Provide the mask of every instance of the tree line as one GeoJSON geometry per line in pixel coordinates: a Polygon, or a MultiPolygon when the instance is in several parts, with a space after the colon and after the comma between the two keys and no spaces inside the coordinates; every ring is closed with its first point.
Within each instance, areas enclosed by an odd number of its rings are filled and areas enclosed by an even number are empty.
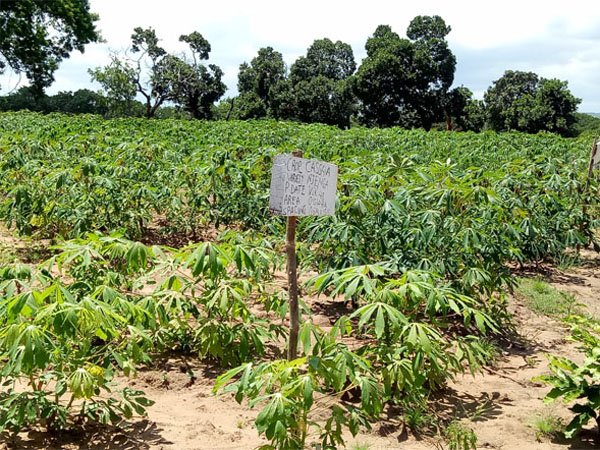
{"type": "Polygon", "coordinates": [[[8,65],[15,71],[25,73],[32,84],[0,99],[0,110],[31,109],[46,112],[93,113],[111,117],[131,116],[156,117],[188,117],[198,119],[253,119],[268,118],[334,125],[344,128],[357,124],[373,127],[438,128],[480,131],[486,129],[501,131],[514,130],[534,133],[543,130],[571,136],[575,131],[577,105],[582,101],[571,94],[566,81],[541,78],[535,73],[508,70],[488,88],[483,100],[474,99],[471,91],[463,86],[452,88],[457,61],[446,40],[451,29],[440,16],[417,16],[410,22],[404,38],[387,25],[379,25],[365,43],[366,57],[357,66],[351,45],[326,38],[315,40],[303,55],[288,68],[281,53],[271,47],[260,48],[253,59],[240,65],[237,84],[238,96],[223,99],[226,89],[221,68],[208,62],[211,49],[210,43],[198,32],[180,35],[179,40],[187,44],[189,51],[177,54],[166,52],[154,28],[134,28],[129,51],[112,55],[109,65],[89,69],[90,78],[100,84],[101,92],[94,92],[86,89],[49,96],[44,94],[44,88],[50,85],[59,62],[74,49],[83,49],[83,45],[101,39],[93,24],[98,18],[90,13],[87,0],[58,0],[54,2],[25,0],[0,3],[0,19],[6,26],[8,36],[0,37],[0,71],[8,65]],[[44,38],[28,36],[40,32],[27,26],[33,17],[40,23],[66,22],[70,26],[60,28],[66,36],[58,36],[48,33],[44,38]],[[29,52],[17,51],[12,45],[20,34],[20,44],[31,48],[29,52]]]}

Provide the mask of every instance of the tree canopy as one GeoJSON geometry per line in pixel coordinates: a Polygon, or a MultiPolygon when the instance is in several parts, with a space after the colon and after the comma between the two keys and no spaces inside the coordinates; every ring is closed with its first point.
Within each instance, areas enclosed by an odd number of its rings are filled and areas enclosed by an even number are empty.
{"type": "Polygon", "coordinates": [[[238,98],[238,118],[242,119],[263,117],[269,114],[277,118],[277,110],[272,100],[281,86],[278,85],[285,82],[287,69],[281,53],[274,50],[271,46],[259,49],[257,56],[253,58],[249,64],[245,62],[240,65],[238,77],[238,90],[240,94],[238,98]]]}
{"type": "Polygon", "coordinates": [[[183,108],[194,118],[203,119],[211,118],[213,104],[225,93],[226,87],[222,81],[223,71],[214,64],[204,65],[201,61],[208,59],[211,48],[209,42],[198,32],[180,36],[179,40],[188,44],[191,50],[191,56],[169,54],[160,44],[154,28],[143,29],[137,26],[132,35],[131,55],[114,55],[109,65],[89,71],[93,79],[101,84],[108,99],[113,111],[118,111],[129,104],[139,93],[145,100],[147,118],[154,117],[159,108],[167,101],[173,102],[183,108]]]}
{"type": "Polygon", "coordinates": [[[556,79],[539,78],[536,73],[507,70],[503,76],[494,82],[484,95],[487,122],[492,129],[499,131],[515,130],[533,133],[540,131],[548,131],[566,135],[571,134],[576,118],[574,114],[581,100],[573,96],[569,90],[567,82],[556,79]]]}
{"type": "Polygon", "coordinates": [[[44,94],[44,88],[50,85],[59,63],[74,50],[84,51],[85,44],[102,40],[95,26],[98,16],[90,12],[89,0],[0,0],[0,73],[9,68],[28,77],[31,85],[0,99],[0,109],[24,108],[39,111],[98,112],[108,117],[125,116],[168,117],[176,115],[201,119],[219,118],[254,119],[267,117],[276,119],[326,123],[344,128],[355,122],[370,126],[391,126],[431,128],[466,130],[516,130],[531,133],[547,131],[568,135],[578,133],[576,110],[581,100],[572,95],[565,80],[540,78],[536,73],[508,70],[488,88],[483,101],[474,99],[471,91],[463,86],[452,88],[457,61],[446,39],[451,30],[442,17],[422,15],[413,17],[403,38],[388,25],[379,25],[365,43],[366,55],[358,68],[350,44],[325,38],[315,40],[299,58],[288,68],[280,52],[269,46],[259,49],[255,57],[239,66],[237,95],[214,106],[226,91],[221,68],[208,62],[212,47],[201,33],[182,34],[178,39],[188,45],[188,52],[170,53],[162,47],[155,29],[138,27],[132,31],[130,50],[112,55],[109,65],[88,70],[93,80],[101,84],[101,91],[92,95],[91,91],[63,92],[51,97],[44,94]]]}
{"type": "Polygon", "coordinates": [[[0,74],[8,67],[17,73],[24,73],[38,94],[54,81],[54,73],[63,59],[68,58],[73,49],[83,52],[86,44],[100,41],[100,35],[95,26],[98,16],[90,12],[89,0],[19,0],[17,1],[0,1],[0,74]]]}
{"type": "Polygon", "coordinates": [[[290,69],[290,84],[296,117],[300,120],[306,122],[317,122],[344,127],[350,127],[350,117],[353,113],[355,108],[355,102],[350,79],[356,69],[356,64],[351,46],[340,41],[334,42],[329,39],[315,40],[307,50],[306,56],[299,57],[290,69]]]}
{"type": "Polygon", "coordinates": [[[411,21],[407,32],[408,38],[402,38],[387,25],[380,25],[366,43],[367,56],[357,71],[355,87],[355,91],[360,101],[360,121],[368,125],[387,126],[398,125],[408,127],[420,126],[429,129],[433,123],[444,118],[444,105],[449,102],[445,99],[454,78],[456,60],[445,39],[450,30],[440,16],[417,16],[411,21]]]}

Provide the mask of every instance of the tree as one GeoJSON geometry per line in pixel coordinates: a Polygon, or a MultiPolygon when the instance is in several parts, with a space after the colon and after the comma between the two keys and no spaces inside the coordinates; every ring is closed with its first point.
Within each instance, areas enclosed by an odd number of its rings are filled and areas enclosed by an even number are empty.
{"type": "Polygon", "coordinates": [[[571,134],[573,126],[576,121],[574,114],[581,100],[575,97],[570,93],[567,82],[554,79],[540,79],[536,73],[507,70],[502,77],[494,82],[484,95],[487,122],[492,129],[499,131],[515,130],[531,133],[536,133],[540,131],[548,131],[566,135],[571,134]]]}
{"type": "Polygon", "coordinates": [[[131,37],[132,41],[131,51],[139,56],[134,62],[126,71],[130,80],[138,93],[144,97],[146,106],[146,117],[150,118],[154,116],[157,110],[164,102],[170,98],[168,78],[168,64],[164,62],[168,59],[166,51],[158,45],[159,40],[153,28],[142,29],[141,27],[136,27],[131,37]],[[149,69],[149,75],[145,81],[143,78],[143,65],[149,69]]]}
{"type": "Polygon", "coordinates": [[[206,119],[211,118],[213,104],[224,94],[226,87],[221,81],[223,73],[219,67],[211,64],[206,66],[200,62],[207,59],[211,48],[207,40],[198,32],[180,36],[180,41],[186,42],[191,50],[192,58],[168,54],[160,45],[156,33],[152,28],[144,29],[137,27],[132,35],[132,43],[131,52],[137,57],[113,56],[112,62],[108,66],[89,71],[93,79],[102,85],[112,106],[128,105],[138,92],[145,100],[146,118],[154,117],[159,108],[168,101],[181,105],[193,118],[206,119]]]}
{"type": "Polygon", "coordinates": [[[578,106],[581,100],[573,96],[568,88],[568,82],[555,79],[547,79],[541,78],[539,85],[539,89],[536,96],[538,103],[542,106],[543,114],[540,119],[541,129],[560,134],[565,136],[574,134],[574,126],[577,121],[575,114],[578,106]]]}
{"type": "Polygon", "coordinates": [[[425,129],[429,129],[433,123],[439,119],[441,115],[448,116],[444,110],[444,105],[452,103],[452,98],[456,94],[449,94],[449,89],[453,82],[456,65],[456,58],[450,50],[445,37],[451,30],[439,16],[417,16],[412,20],[407,32],[408,37],[414,41],[415,50],[416,92],[413,97],[412,104],[420,118],[421,124],[425,129]]]}
{"type": "MultiPolygon", "coordinates": [[[[539,80],[538,76],[532,72],[524,72],[507,70],[502,77],[493,82],[493,86],[489,87],[484,96],[486,107],[487,120],[491,128],[495,130],[502,130],[519,129],[519,114],[517,110],[517,106],[515,102],[526,97],[533,97],[536,93],[539,80]]],[[[525,99],[520,102],[526,102],[525,99]]]]}
{"type": "Polygon", "coordinates": [[[444,20],[440,16],[434,15],[436,16],[416,16],[411,22],[407,30],[407,37],[414,41],[421,39],[444,39],[451,32],[451,27],[446,25],[444,20]]]}
{"type": "Polygon", "coordinates": [[[460,86],[449,91],[445,97],[443,105],[446,116],[446,130],[454,130],[456,124],[458,131],[480,131],[484,128],[485,122],[485,109],[483,101],[472,98],[473,94],[469,89],[463,86],[460,86]]]}
{"type": "Polygon", "coordinates": [[[106,114],[110,117],[130,116],[133,115],[133,103],[137,92],[137,88],[135,82],[136,75],[134,69],[124,61],[113,55],[111,59],[111,63],[103,68],[89,69],[92,80],[97,81],[102,87],[101,95],[106,97],[108,110],[106,114]]]}
{"type": "Polygon", "coordinates": [[[195,119],[212,119],[214,103],[220,99],[227,89],[222,80],[223,72],[217,65],[211,64],[205,66],[199,61],[208,60],[211,47],[208,41],[198,32],[194,32],[188,35],[181,35],[179,40],[188,43],[191,50],[192,60],[190,61],[185,56],[181,57],[169,56],[165,63],[165,72],[170,83],[171,91],[171,99],[175,102],[181,104],[186,111],[195,119]]]}
{"type": "Polygon", "coordinates": [[[280,119],[292,119],[296,118],[296,108],[295,101],[290,80],[286,79],[278,81],[272,88],[271,87],[268,113],[269,117],[280,119]]]}
{"type": "Polygon", "coordinates": [[[308,48],[306,56],[299,57],[290,69],[290,78],[293,84],[320,76],[336,81],[343,80],[351,76],[356,71],[356,65],[352,49],[350,45],[340,41],[334,42],[327,38],[315,40],[312,45],[308,48]]]}
{"type": "Polygon", "coordinates": [[[73,114],[96,114],[105,115],[108,111],[106,103],[106,99],[96,92],[86,89],[81,89],[74,92],[66,91],[62,91],[55,95],[47,97],[45,103],[45,112],[57,112],[73,114]]]}
{"type": "Polygon", "coordinates": [[[242,92],[235,100],[231,99],[235,103],[233,114],[233,118],[242,120],[263,118],[267,116],[268,112],[265,102],[256,92],[242,92]]]}
{"type": "Polygon", "coordinates": [[[409,102],[414,93],[414,72],[413,68],[414,46],[408,39],[403,39],[387,25],[380,25],[366,43],[367,56],[363,60],[356,74],[355,93],[360,101],[359,114],[360,123],[370,126],[412,126],[416,125],[411,117],[411,106],[409,102]]]}
{"type": "Polygon", "coordinates": [[[486,123],[485,103],[481,100],[469,99],[466,104],[462,115],[457,117],[457,125],[464,131],[472,131],[479,132],[485,129],[486,123]]]}
{"type": "Polygon", "coordinates": [[[253,58],[249,64],[245,62],[240,65],[238,77],[238,89],[240,96],[236,100],[238,103],[239,119],[265,117],[269,111],[273,113],[272,104],[272,99],[276,84],[286,81],[286,67],[281,53],[276,51],[271,47],[260,48],[257,56],[253,58]]]}
{"type": "Polygon", "coordinates": [[[350,127],[350,117],[355,109],[355,100],[352,90],[352,85],[348,80],[357,68],[351,46],[340,41],[334,43],[328,38],[317,40],[308,48],[306,56],[300,57],[292,66],[290,70],[290,79],[295,115],[300,120],[306,122],[317,122],[344,127],[350,127]]]}
{"type": "Polygon", "coordinates": [[[355,87],[355,92],[361,103],[359,120],[368,125],[388,126],[397,125],[408,127],[420,126],[428,130],[434,122],[442,120],[445,116],[444,106],[450,102],[445,98],[453,81],[456,61],[445,39],[451,28],[438,16],[417,16],[411,22],[407,31],[408,39],[402,38],[387,25],[380,25],[366,43],[367,56],[357,71],[355,87]]]}
{"type": "Polygon", "coordinates": [[[19,0],[17,1],[0,1],[0,74],[8,67],[17,73],[25,73],[38,95],[54,81],[54,73],[62,60],[68,57],[73,50],[83,51],[86,44],[100,41],[100,36],[93,23],[99,19],[97,15],[91,13],[88,0],[19,0]]]}
{"type": "Polygon", "coordinates": [[[30,86],[22,86],[22,87],[6,96],[2,97],[1,107],[0,110],[5,111],[17,111],[21,110],[40,111],[44,110],[45,97],[39,95],[35,88],[30,86]]]}
{"type": "Polygon", "coordinates": [[[293,87],[294,109],[296,117],[301,121],[309,123],[317,122],[332,125],[336,125],[342,128],[348,128],[350,125],[350,117],[354,110],[354,97],[351,89],[346,80],[334,80],[321,75],[299,82],[293,87]]]}

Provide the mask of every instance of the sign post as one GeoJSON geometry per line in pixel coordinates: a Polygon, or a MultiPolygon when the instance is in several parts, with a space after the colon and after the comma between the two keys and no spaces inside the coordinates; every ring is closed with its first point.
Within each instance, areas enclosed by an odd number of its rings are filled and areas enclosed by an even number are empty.
{"type": "Polygon", "coordinates": [[[598,142],[596,137],[594,141],[591,153],[589,166],[588,171],[588,177],[592,177],[594,171],[600,169],[600,152],[598,148],[598,142]]]}
{"type": "Polygon", "coordinates": [[[288,297],[290,316],[290,328],[288,348],[288,360],[296,359],[300,318],[298,303],[298,288],[296,258],[296,243],[295,239],[297,216],[334,215],[338,168],[333,164],[310,159],[302,159],[302,151],[294,151],[291,155],[278,155],[274,158],[270,189],[269,209],[273,214],[287,216],[286,235],[286,266],[288,282],[288,297]]]}

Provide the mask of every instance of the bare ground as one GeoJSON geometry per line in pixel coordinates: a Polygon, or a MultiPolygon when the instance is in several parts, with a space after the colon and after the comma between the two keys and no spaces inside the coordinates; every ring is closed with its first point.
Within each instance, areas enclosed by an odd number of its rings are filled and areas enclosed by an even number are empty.
{"type": "MultiPolygon", "coordinates": [[[[231,396],[214,397],[211,393],[214,382],[220,371],[189,357],[170,355],[156,361],[154,367],[140,370],[136,379],[120,381],[143,391],[156,403],[148,409],[148,416],[120,427],[89,429],[84,432],[63,432],[53,436],[37,431],[23,432],[0,443],[0,450],[8,449],[189,450],[212,449],[253,449],[267,442],[258,437],[252,421],[258,412],[237,404],[231,396]]],[[[531,380],[548,372],[545,354],[549,353],[577,358],[574,344],[566,340],[567,329],[560,321],[531,312],[519,296],[512,296],[510,302],[521,340],[506,346],[495,365],[481,374],[458,376],[433,402],[440,417],[457,420],[474,429],[478,439],[478,448],[503,450],[542,449],[579,449],[598,448],[600,444],[596,439],[597,430],[589,429],[573,440],[547,439],[537,436],[531,421],[538,415],[551,414],[569,418],[568,406],[558,403],[546,407],[541,401],[550,388],[531,380]]],[[[386,416],[369,431],[364,431],[354,438],[348,436],[346,449],[395,449],[418,450],[447,448],[442,439],[433,435],[416,435],[404,427],[401,416],[396,411],[388,411],[386,416]]],[[[593,252],[584,252],[585,265],[564,271],[549,267],[545,268],[545,277],[556,288],[574,294],[579,302],[586,305],[589,315],[600,316],[600,259],[593,252]]],[[[17,253],[20,259],[35,258],[40,250],[31,243],[13,237],[4,230],[0,230],[1,252],[17,253]]],[[[330,309],[339,310],[344,308],[344,304],[327,305],[324,299],[310,298],[316,313],[313,320],[322,327],[328,327],[330,309]]]]}

